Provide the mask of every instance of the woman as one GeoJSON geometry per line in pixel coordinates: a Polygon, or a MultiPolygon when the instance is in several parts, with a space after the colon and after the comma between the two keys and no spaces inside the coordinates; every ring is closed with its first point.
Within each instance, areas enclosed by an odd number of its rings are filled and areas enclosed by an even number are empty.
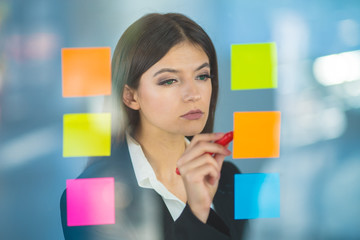
{"type": "MultiPolygon", "coordinates": [[[[114,105],[115,129],[119,130],[112,151],[111,157],[97,159],[81,174],[80,178],[114,177],[116,181],[124,183],[137,193],[147,191],[155,192],[162,207],[162,238],[169,239],[241,239],[245,221],[234,221],[233,175],[239,172],[235,166],[227,162],[223,163],[225,157],[231,154],[229,149],[213,142],[223,137],[224,133],[212,133],[218,90],[218,77],[216,53],[211,40],[201,27],[185,16],[178,14],[149,14],[136,21],[124,32],[115,49],[112,62],[112,74],[114,105]],[[124,121],[118,120],[120,115],[124,121]],[[181,174],[175,172],[176,167],[181,174]],[[215,155],[206,154],[210,152],[215,155]]],[[[123,230],[121,224],[97,226],[68,227],[66,223],[66,193],[64,193],[61,202],[63,230],[66,239],[119,239],[123,230]]],[[[127,214],[129,221],[137,221],[131,214],[127,214]]],[[[116,222],[123,212],[116,212],[116,222]]],[[[116,198],[116,205],[121,204],[116,198]]]]}

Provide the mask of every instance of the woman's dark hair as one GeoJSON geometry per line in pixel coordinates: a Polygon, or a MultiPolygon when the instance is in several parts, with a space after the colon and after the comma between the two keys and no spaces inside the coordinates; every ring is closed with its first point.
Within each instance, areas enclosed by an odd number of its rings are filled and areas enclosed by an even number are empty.
{"type": "Polygon", "coordinates": [[[216,52],[212,42],[210,38],[200,26],[184,15],[172,13],[166,14],[149,14],[144,16],[132,24],[123,34],[118,42],[113,55],[112,64],[112,81],[113,113],[115,117],[113,125],[117,137],[124,136],[124,130],[128,127],[135,129],[139,122],[139,112],[128,107],[122,101],[123,92],[125,84],[134,89],[138,88],[141,76],[145,72],[167,54],[168,51],[175,45],[184,41],[188,41],[196,46],[200,46],[207,55],[209,59],[212,88],[212,92],[208,120],[202,132],[205,133],[212,132],[214,123],[214,118],[218,92],[218,72],[216,52]]]}

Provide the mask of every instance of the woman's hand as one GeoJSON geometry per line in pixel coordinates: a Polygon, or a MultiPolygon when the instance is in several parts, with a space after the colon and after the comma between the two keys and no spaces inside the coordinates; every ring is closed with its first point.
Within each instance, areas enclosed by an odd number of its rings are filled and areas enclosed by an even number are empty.
{"type": "Polygon", "coordinates": [[[177,165],[182,177],[186,191],[187,197],[187,201],[192,211],[202,222],[206,223],[210,211],[210,207],[217,189],[222,165],[225,157],[231,154],[227,147],[213,142],[224,136],[224,133],[213,133],[209,134],[201,134],[194,136],[192,140],[179,160],[178,160],[177,165]],[[208,152],[214,153],[213,157],[208,152]]]}

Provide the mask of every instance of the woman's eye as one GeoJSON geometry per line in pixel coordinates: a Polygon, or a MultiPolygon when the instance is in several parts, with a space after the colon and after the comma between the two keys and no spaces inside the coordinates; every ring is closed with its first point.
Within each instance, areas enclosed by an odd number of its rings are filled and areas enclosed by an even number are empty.
{"type": "Polygon", "coordinates": [[[211,76],[207,74],[204,74],[200,75],[195,79],[204,81],[209,79],[210,77],[211,79],[211,76]]]}
{"type": "Polygon", "coordinates": [[[167,80],[162,81],[158,84],[161,85],[168,85],[166,86],[171,85],[175,82],[177,81],[174,79],[169,79],[167,80]]]}

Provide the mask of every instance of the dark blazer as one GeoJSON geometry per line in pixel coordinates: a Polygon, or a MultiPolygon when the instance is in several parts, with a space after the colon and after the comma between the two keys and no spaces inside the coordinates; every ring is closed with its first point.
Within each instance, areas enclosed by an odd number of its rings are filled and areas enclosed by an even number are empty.
{"type": "Polygon", "coordinates": [[[207,223],[203,223],[194,216],[187,204],[185,208],[178,219],[174,221],[161,197],[153,189],[145,189],[138,186],[133,167],[131,161],[126,141],[113,144],[111,156],[91,159],[91,163],[78,178],[86,178],[115,177],[115,216],[116,220],[115,224],[105,225],[79,226],[67,227],[67,219],[66,190],[62,195],[60,203],[61,218],[64,236],[66,240],[74,239],[79,240],[87,240],[154,239],[153,237],[145,238],[139,234],[141,227],[149,223],[149,219],[152,224],[157,220],[156,224],[159,228],[160,237],[157,239],[192,240],[204,239],[209,240],[227,240],[234,239],[238,240],[242,239],[246,220],[234,220],[234,175],[240,172],[231,162],[224,162],[221,173],[218,189],[213,201],[215,211],[211,210],[207,223]],[[143,203],[144,197],[149,197],[145,199],[153,199],[157,206],[153,205],[149,206],[143,203]],[[147,212],[147,208],[151,208],[158,209],[150,216],[143,214],[147,212]]]}

